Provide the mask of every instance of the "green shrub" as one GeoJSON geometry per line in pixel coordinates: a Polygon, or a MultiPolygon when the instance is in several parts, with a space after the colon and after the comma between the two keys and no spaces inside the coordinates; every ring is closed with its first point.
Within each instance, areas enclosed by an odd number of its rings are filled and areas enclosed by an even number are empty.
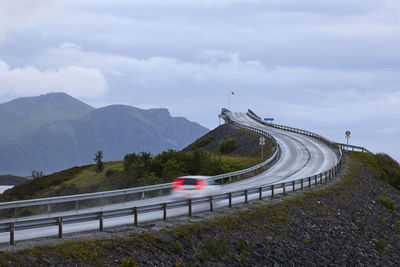
{"type": "Polygon", "coordinates": [[[383,253],[386,246],[386,242],[383,240],[373,240],[375,248],[375,249],[381,253],[383,253]]]}
{"type": "Polygon", "coordinates": [[[384,197],[380,197],[377,199],[380,204],[385,207],[391,210],[395,210],[396,207],[395,206],[394,202],[391,198],[387,196],[382,196],[384,197]]]}
{"type": "Polygon", "coordinates": [[[229,137],[228,138],[224,140],[224,141],[220,143],[218,147],[217,152],[221,154],[228,154],[232,152],[236,149],[237,145],[237,140],[229,137]]]}
{"type": "Polygon", "coordinates": [[[136,262],[133,259],[129,258],[123,258],[121,261],[121,266],[124,267],[132,267],[136,266],[136,262]]]}

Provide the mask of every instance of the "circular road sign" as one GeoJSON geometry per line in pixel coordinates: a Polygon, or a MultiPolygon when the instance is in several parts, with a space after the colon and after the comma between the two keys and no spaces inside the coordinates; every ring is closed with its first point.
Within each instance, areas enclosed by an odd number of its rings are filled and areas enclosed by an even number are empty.
{"type": "Polygon", "coordinates": [[[265,145],[265,137],[260,137],[259,140],[260,145],[263,145],[261,146],[265,145]]]}
{"type": "Polygon", "coordinates": [[[351,137],[350,136],[351,133],[348,129],[345,133],[347,137],[351,137]]]}

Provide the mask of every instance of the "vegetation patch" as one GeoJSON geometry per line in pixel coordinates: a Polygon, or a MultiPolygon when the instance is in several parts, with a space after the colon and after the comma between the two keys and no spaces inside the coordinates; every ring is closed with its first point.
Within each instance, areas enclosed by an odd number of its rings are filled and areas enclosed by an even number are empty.
{"type": "Polygon", "coordinates": [[[392,210],[392,211],[396,209],[396,207],[394,203],[393,199],[388,196],[381,196],[383,197],[379,197],[377,200],[380,204],[388,209],[392,210]]]}
{"type": "Polygon", "coordinates": [[[232,152],[236,149],[237,145],[237,140],[233,138],[229,137],[228,138],[224,140],[224,141],[220,143],[218,147],[217,152],[221,154],[228,154],[232,152]]]}

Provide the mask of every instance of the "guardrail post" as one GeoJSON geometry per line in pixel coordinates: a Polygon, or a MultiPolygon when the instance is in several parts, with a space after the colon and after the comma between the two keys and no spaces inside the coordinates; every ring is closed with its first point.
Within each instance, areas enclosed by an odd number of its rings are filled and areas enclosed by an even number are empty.
{"type": "Polygon", "coordinates": [[[274,185],[271,185],[271,198],[275,197],[274,196],[274,185]]]}
{"type": "Polygon", "coordinates": [[[213,197],[211,196],[209,198],[210,210],[212,213],[213,209],[213,197]]]}
{"type": "Polygon", "coordinates": [[[301,190],[303,190],[303,179],[301,179],[301,190]]]}
{"type": "Polygon", "coordinates": [[[317,185],[317,175],[315,175],[314,179],[315,177],[315,185],[317,185]]]}
{"type": "Polygon", "coordinates": [[[246,190],[244,191],[245,195],[245,204],[249,203],[248,202],[248,190],[246,190]]]}
{"type": "Polygon", "coordinates": [[[167,219],[167,204],[165,203],[163,203],[163,220],[166,221],[167,219]]]}
{"type": "Polygon", "coordinates": [[[188,201],[188,216],[192,216],[192,201],[190,198],[188,201]]]}
{"type": "Polygon", "coordinates": [[[259,200],[262,200],[263,196],[262,198],[262,187],[260,187],[259,190],[259,200]]]}
{"type": "Polygon", "coordinates": [[[311,177],[308,177],[308,187],[311,188],[311,177]]]}
{"type": "Polygon", "coordinates": [[[233,207],[232,206],[232,194],[231,191],[228,195],[229,201],[229,208],[233,207]]]}
{"type": "Polygon", "coordinates": [[[138,222],[138,216],[137,207],[135,207],[133,208],[134,218],[134,225],[137,226],[138,222]]]}
{"type": "Polygon", "coordinates": [[[14,235],[15,233],[15,226],[13,222],[11,222],[10,225],[10,245],[15,245],[14,235]]]}
{"type": "Polygon", "coordinates": [[[99,212],[99,228],[100,232],[103,232],[103,212],[99,212]]]}
{"type": "Polygon", "coordinates": [[[320,184],[322,184],[323,180],[322,173],[320,175],[320,184]]]}
{"type": "Polygon", "coordinates": [[[295,181],[292,181],[293,192],[295,192],[295,181]]]}
{"type": "MultiPolygon", "coordinates": [[[[330,172],[326,171],[325,174],[325,179],[327,182],[328,173],[330,172]]],[[[322,176],[321,177],[322,179],[322,176]]]]}
{"type": "Polygon", "coordinates": [[[14,211],[14,217],[17,218],[18,216],[18,207],[16,207],[14,211]]]}
{"type": "Polygon", "coordinates": [[[285,183],[282,183],[283,189],[283,195],[286,195],[285,183]]]}
{"type": "Polygon", "coordinates": [[[145,194],[144,190],[141,194],[141,199],[144,199],[145,198],[145,194]]]}
{"type": "Polygon", "coordinates": [[[79,200],[78,200],[76,201],[75,202],[75,209],[79,209],[79,200]]]}
{"type": "Polygon", "coordinates": [[[50,213],[51,211],[51,205],[49,202],[47,205],[47,213],[50,213]]]}
{"type": "Polygon", "coordinates": [[[63,237],[63,217],[59,217],[58,220],[58,237],[61,238],[63,237]]]}

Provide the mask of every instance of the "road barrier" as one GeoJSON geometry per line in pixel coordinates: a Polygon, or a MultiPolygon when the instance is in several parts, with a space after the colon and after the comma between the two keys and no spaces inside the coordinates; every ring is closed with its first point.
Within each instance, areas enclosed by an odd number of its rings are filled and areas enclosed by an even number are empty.
{"type": "MultiPolygon", "coordinates": [[[[35,199],[6,202],[0,202],[0,217],[7,218],[20,218],[34,215],[47,214],[54,212],[67,211],[93,207],[101,207],[105,205],[121,203],[169,194],[171,189],[172,183],[163,184],[125,189],[99,192],[95,193],[80,194],[64,196],[35,199]]],[[[272,140],[274,147],[273,153],[268,159],[261,163],[246,169],[237,171],[214,176],[210,178],[218,183],[226,183],[240,180],[255,176],[271,167],[280,157],[280,150],[275,139],[268,133],[257,128],[232,122],[237,126],[259,134],[272,140]]]]}
{"type": "MultiPolygon", "coordinates": [[[[248,203],[248,197],[258,193],[258,199],[262,200],[267,192],[273,199],[279,194],[287,195],[291,190],[293,192],[310,188],[319,184],[326,183],[336,177],[342,165],[343,159],[341,144],[337,144],[319,135],[306,131],[294,128],[278,125],[272,127],[307,135],[318,139],[335,149],[338,156],[338,160],[337,164],[328,170],[318,174],[293,181],[247,188],[243,190],[239,190],[207,197],[173,201],[148,205],[128,207],[110,210],[106,210],[61,216],[49,216],[45,218],[35,219],[22,219],[5,222],[0,222],[0,232],[10,232],[10,244],[15,244],[15,231],[27,229],[31,229],[40,228],[48,226],[58,226],[58,237],[63,238],[63,226],[69,224],[81,222],[99,221],[99,231],[103,231],[103,222],[105,219],[125,216],[132,216],[132,221],[134,225],[138,225],[139,215],[159,211],[163,214],[163,220],[167,220],[168,210],[187,207],[189,216],[193,215],[193,206],[209,203],[209,210],[214,211],[214,201],[228,200],[228,206],[232,207],[233,198],[243,197],[243,202],[248,203]]],[[[215,177],[215,180],[229,179],[230,175],[240,175],[246,173],[255,173],[263,168],[268,168],[268,164],[278,157],[280,153],[279,146],[275,143],[276,150],[271,158],[264,162],[262,166],[254,167],[245,170],[240,173],[225,174],[225,176],[215,177]]],[[[71,196],[66,197],[74,198],[86,197],[104,194],[112,194],[118,191],[123,193],[124,190],[113,191],[90,194],[71,196]]],[[[29,200],[32,201],[44,201],[45,205],[63,198],[65,203],[65,197],[37,200],[29,200]]],[[[265,132],[253,127],[242,125],[232,122],[238,126],[260,132],[265,132]]],[[[260,117],[252,115],[249,111],[248,115],[260,122],[260,117]]],[[[14,204],[10,203],[0,203],[4,206],[8,205],[16,205],[15,201],[14,204]]],[[[227,120],[229,121],[228,111],[226,110],[224,116],[228,116],[227,120]]],[[[131,190],[139,190],[140,193],[145,189],[128,189],[131,190]]],[[[18,204],[27,204],[29,201],[25,201],[18,204]]],[[[161,187],[171,184],[157,185],[161,187]]],[[[271,125],[271,124],[263,122],[263,124],[271,125]]],[[[367,151],[365,148],[361,151],[367,151]]],[[[268,137],[271,137],[266,133],[268,137]]],[[[75,201],[76,199],[70,200],[75,201]]]]}
{"type": "Polygon", "coordinates": [[[185,200],[180,200],[154,204],[109,210],[62,216],[51,216],[39,219],[21,220],[4,223],[0,223],[0,233],[10,232],[10,245],[15,245],[15,231],[21,230],[41,228],[51,226],[58,226],[58,237],[63,238],[63,226],[69,224],[94,221],[99,221],[99,232],[104,230],[103,224],[105,219],[128,216],[132,216],[132,223],[138,226],[139,215],[158,211],[162,212],[162,216],[163,220],[167,220],[168,210],[172,210],[178,208],[187,207],[188,212],[188,216],[192,216],[193,212],[193,206],[209,203],[209,211],[214,211],[214,201],[228,200],[228,206],[232,208],[232,199],[242,197],[244,203],[248,203],[249,196],[257,194],[259,200],[263,200],[268,192],[271,198],[275,198],[278,194],[287,195],[290,187],[292,192],[305,190],[304,184],[308,184],[308,189],[313,186],[310,181],[315,178],[315,185],[326,183],[334,178],[337,174],[342,163],[342,156],[337,165],[325,172],[312,176],[292,181],[268,185],[259,186],[216,195],[185,200]],[[317,177],[321,177],[318,183],[317,177]]]}

